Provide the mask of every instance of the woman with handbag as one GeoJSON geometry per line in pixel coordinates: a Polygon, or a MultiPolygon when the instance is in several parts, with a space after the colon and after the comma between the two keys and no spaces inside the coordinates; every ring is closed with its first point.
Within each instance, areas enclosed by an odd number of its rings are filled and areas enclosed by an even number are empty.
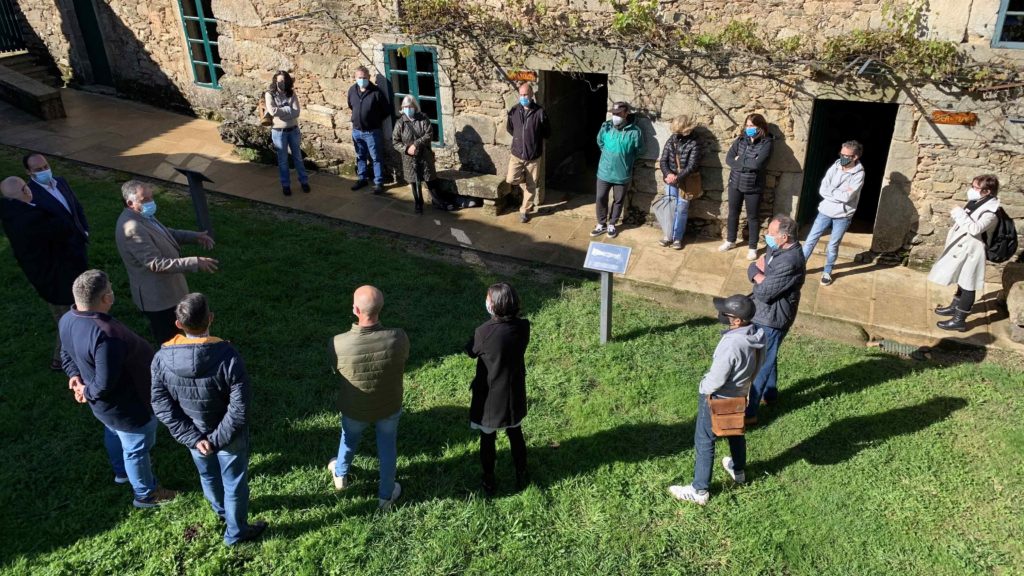
{"type": "Polygon", "coordinates": [[[301,151],[301,135],[297,120],[301,112],[300,103],[294,91],[294,80],[287,71],[279,70],[274,76],[273,81],[264,96],[265,113],[271,117],[271,129],[272,143],[276,153],[282,192],[286,197],[291,195],[288,155],[290,149],[292,158],[302,191],[307,193],[311,191],[301,151]]]}
{"type": "Polygon", "coordinates": [[[954,223],[947,235],[944,251],[932,267],[928,277],[929,282],[947,286],[956,282],[957,288],[951,303],[947,306],[936,307],[934,312],[941,316],[950,316],[950,320],[940,321],[936,325],[941,329],[962,332],[967,330],[966,321],[975,301],[977,291],[984,288],[986,253],[986,243],[982,235],[992,232],[998,221],[997,212],[1000,203],[997,197],[999,186],[998,178],[992,174],[975,177],[966,192],[967,202],[964,207],[955,207],[949,212],[954,223]]]}
{"type": "Polygon", "coordinates": [[[723,252],[736,247],[740,210],[745,205],[748,224],[748,245],[747,260],[756,260],[760,226],[759,208],[766,181],[765,167],[772,153],[774,137],[769,133],[768,125],[763,115],[754,113],[746,117],[743,130],[731,146],[726,156],[726,162],[730,170],[728,182],[728,204],[727,239],[718,249],[723,252]]]}
{"type": "Polygon", "coordinates": [[[745,482],[746,450],[744,420],[746,401],[752,382],[762,361],[765,342],[764,331],[751,323],[755,310],[755,304],[748,296],[734,295],[727,298],[713,298],[714,305],[718,312],[719,321],[728,326],[714,352],[711,367],[700,382],[698,398],[698,412],[695,425],[694,438],[696,460],[693,482],[688,486],[669,486],[669,493],[677,499],[703,505],[709,500],[709,487],[715,455],[715,441],[724,435],[729,441],[731,456],[722,459],[722,466],[737,485],[745,482]]]}
{"type": "Polygon", "coordinates": [[[702,148],[693,131],[696,126],[688,116],[682,115],[672,120],[671,125],[672,134],[664,146],[660,160],[660,167],[666,187],[666,194],[655,202],[661,204],[654,211],[662,226],[664,234],[659,244],[664,247],[672,246],[676,250],[682,250],[688,214],[689,202],[702,194],[698,163],[702,153],[702,148]]]}
{"type": "Polygon", "coordinates": [[[472,395],[470,410],[471,427],[480,431],[480,458],[482,469],[482,487],[487,496],[493,496],[497,487],[494,473],[496,433],[503,430],[509,440],[514,467],[516,491],[523,489],[528,483],[526,446],[521,427],[527,412],[525,354],[530,338],[530,321],[519,318],[520,300],[515,290],[508,283],[497,283],[488,288],[485,304],[490,319],[478,327],[466,347],[466,353],[477,360],[476,373],[470,386],[472,395]]]}

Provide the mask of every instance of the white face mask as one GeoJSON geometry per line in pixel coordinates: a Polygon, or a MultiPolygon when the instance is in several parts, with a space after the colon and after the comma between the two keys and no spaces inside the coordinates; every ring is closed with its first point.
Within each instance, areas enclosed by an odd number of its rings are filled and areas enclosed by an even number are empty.
{"type": "Polygon", "coordinates": [[[614,115],[611,117],[611,121],[613,125],[617,126],[621,125],[624,119],[620,116],[614,115]]]}
{"type": "Polygon", "coordinates": [[[981,198],[981,193],[976,189],[972,186],[967,188],[966,195],[968,201],[972,201],[977,200],[981,198]]]}
{"type": "Polygon", "coordinates": [[[485,308],[488,314],[492,316],[494,316],[494,315],[491,302],[489,298],[485,300],[485,308]]]}

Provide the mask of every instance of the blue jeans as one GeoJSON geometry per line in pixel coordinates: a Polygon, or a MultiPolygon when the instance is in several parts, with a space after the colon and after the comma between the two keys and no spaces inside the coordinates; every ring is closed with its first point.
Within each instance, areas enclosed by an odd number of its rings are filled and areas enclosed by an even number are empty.
{"type": "MultiPolygon", "coordinates": [[[[708,490],[715,458],[715,443],[717,439],[712,430],[709,408],[704,394],[698,394],[698,410],[694,435],[694,442],[696,457],[694,477],[692,484],[695,490],[708,490]]],[[[727,436],[735,471],[740,472],[745,469],[746,457],[746,447],[745,436],[727,436]]]]}
{"type": "Polygon", "coordinates": [[[765,332],[765,346],[763,363],[751,386],[746,413],[748,417],[756,416],[759,405],[762,398],[770,402],[775,400],[778,396],[777,383],[777,360],[779,348],[788,330],[782,330],[761,325],[755,325],[765,332]]]}
{"type": "Polygon", "coordinates": [[[150,452],[156,441],[157,420],[154,416],[148,423],[141,427],[130,431],[112,430],[118,438],[122,447],[123,461],[126,473],[136,498],[143,499],[150,497],[157,487],[158,483],[151,466],[150,452]]]}
{"type": "Polygon", "coordinates": [[[852,218],[833,218],[826,216],[819,212],[816,217],[811,230],[803,246],[803,253],[806,261],[809,258],[819,239],[827,229],[831,228],[830,237],[826,253],[826,263],[824,269],[825,273],[831,275],[835,263],[838,256],[838,250],[842,239],[852,221],[852,218]]]}
{"type": "Polygon", "coordinates": [[[681,241],[685,232],[688,216],[688,211],[689,201],[681,197],[678,188],[674,186],[667,185],[667,195],[676,199],[674,220],[672,230],[672,236],[669,240],[675,241],[677,240],[681,241]]]}
{"type": "Polygon", "coordinates": [[[292,130],[288,131],[274,129],[271,131],[273,144],[277,157],[280,181],[283,187],[290,186],[290,177],[288,163],[288,153],[290,149],[293,160],[300,184],[308,184],[308,176],[303,163],[303,158],[300,146],[301,140],[300,128],[296,127],[292,130]]]}
{"type": "Polygon", "coordinates": [[[115,475],[119,477],[126,477],[123,449],[119,438],[113,430],[104,426],[104,443],[108,458],[115,475]]]}
{"type": "Polygon", "coordinates": [[[368,172],[367,159],[372,163],[374,185],[380,186],[383,182],[383,168],[382,164],[383,144],[383,129],[364,131],[353,129],[352,134],[357,160],[356,166],[358,179],[363,181],[368,180],[368,172]]]}
{"type": "Polygon", "coordinates": [[[397,464],[397,431],[402,409],[392,415],[372,423],[359,421],[342,415],[341,420],[341,434],[335,470],[336,476],[345,476],[351,464],[363,432],[371,424],[375,424],[376,438],[380,470],[379,499],[391,500],[394,488],[397,464]]]}
{"type": "Polygon", "coordinates": [[[226,520],[226,529],[224,533],[224,542],[228,545],[235,544],[248,530],[247,514],[249,499],[249,490],[247,480],[247,470],[249,454],[248,433],[243,431],[230,443],[213,454],[205,456],[193,447],[190,451],[199,474],[203,493],[215,513],[226,520]]]}

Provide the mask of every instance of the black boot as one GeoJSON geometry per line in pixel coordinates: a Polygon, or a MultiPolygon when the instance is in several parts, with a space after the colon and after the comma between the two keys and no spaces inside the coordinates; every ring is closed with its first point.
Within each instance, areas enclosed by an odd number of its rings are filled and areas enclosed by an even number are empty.
{"type": "Polygon", "coordinates": [[[489,498],[494,497],[497,491],[496,480],[493,473],[483,473],[481,481],[481,488],[483,489],[485,496],[489,498]]]}
{"type": "Polygon", "coordinates": [[[954,297],[949,305],[945,307],[937,307],[934,309],[934,313],[941,316],[953,316],[956,310],[959,303],[959,297],[954,297]]]}
{"type": "Polygon", "coordinates": [[[964,332],[968,330],[965,321],[970,311],[955,309],[951,319],[938,322],[937,325],[940,329],[953,331],[964,332]]]}
{"type": "Polygon", "coordinates": [[[417,214],[423,214],[423,198],[421,186],[421,182],[414,182],[412,185],[412,190],[414,201],[414,212],[417,214]]]}

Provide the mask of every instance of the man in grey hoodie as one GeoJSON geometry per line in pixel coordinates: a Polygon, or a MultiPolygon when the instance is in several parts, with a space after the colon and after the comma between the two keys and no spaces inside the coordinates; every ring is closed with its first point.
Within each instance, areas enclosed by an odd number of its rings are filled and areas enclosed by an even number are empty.
{"type": "MultiPolygon", "coordinates": [[[[754,302],[748,296],[734,295],[727,298],[713,298],[714,304],[719,313],[719,321],[728,326],[715,350],[711,366],[699,384],[698,407],[694,437],[696,460],[693,482],[686,486],[671,485],[669,492],[677,499],[703,505],[709,500],[709,487],[715,453],[716,436],[712,430],[708,401],[709,397],[746,397],[763,356],[765,338],[763,330],[750,323],[756,311],[754,302]]],[[[731,456],[723,459],[722,464],[729,476],[738,484],[745,482],[746,445],[744,435],[727,437],[730,447],[731,456]]]]}
{"type": "Polygon", "coordinates": [[[826,253],[826,262],[820,282],[825,287],[832,283],[832,271],[838,255],[838,249],[844,235],[851,223],[859,201],[859,197],[864,184],[865,172],[859,160],[862,154],[862,145],[854,139],[842,145],[839,157],[828,170],[820,185],[819,194],[822,199],[818,208],[818,213],[803,247],[805,261],[809,258],[822,234],[831,227],[830,238],[826,253]]]}

